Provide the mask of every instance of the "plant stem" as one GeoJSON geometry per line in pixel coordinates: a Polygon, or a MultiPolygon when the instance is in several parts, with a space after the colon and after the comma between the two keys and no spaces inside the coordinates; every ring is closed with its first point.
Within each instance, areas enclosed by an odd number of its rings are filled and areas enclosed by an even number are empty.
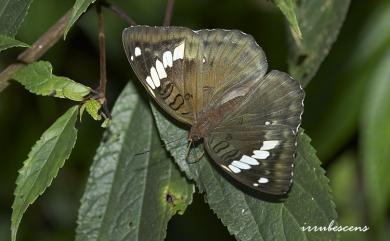
{"type": "Polygon", "coordinates": [[[39,58],[59,40],[64,33],[67,23],[72,11],[70,10],[62,17],[48,30],[30,47],[20,54],[17,58],[18,62],[11,64],[0,73],[0,92],[4,90],[9,84],[9,80],[12,76],[15,73],[26,64],[36,61],[39,58]]]}
{"type": "Polygon", "coordinates": [[[173,12],[174,4],[175,4],[175,0],[167,0],[167,5],[164,19],[163,26],[169,26],[171,23],[172,16],[173,12]]]}
{"type": "Polygon", "coordinates": [[[100,0],[96,5],[97,14],[98,18],[98,28],[99,50],[99,60],[100,78],[98,90],[98,99],[102,105],[103,109],[102,115],[103,114],[105,118],[110,118],[111,120],[111,115],[108,109],[107,105],[106,92],[107,79],[106,58],[105,38],[104,27],[104,18],[102,12],[102,6],[100,0]]]}
{"type": "Polygon", "coordinates": [[[102,2],[101,0],[101,4],[104,8],[105,7],[110,10],[114,13],[119,17],[126,21],[129,26],[133,26],[138,24],[120,8],[120,7],[113,3],[109,3],[109,2],[103,0],[102,2]]]}
{"type": "MultiPolygon", "coordinates": [[[[99,50],[99,62],[100,76],[100,80],[98,89],[100,98],[105,98],[106,88],[107,79],[106,68],[106,56],[105,43],[104,22],[101,6],[99,2],[98,2],[96,6],[97,13],[98,17],[98,30],[99,50]]],[[[103,100],[104,104],[105,100],[103,100]]]]}

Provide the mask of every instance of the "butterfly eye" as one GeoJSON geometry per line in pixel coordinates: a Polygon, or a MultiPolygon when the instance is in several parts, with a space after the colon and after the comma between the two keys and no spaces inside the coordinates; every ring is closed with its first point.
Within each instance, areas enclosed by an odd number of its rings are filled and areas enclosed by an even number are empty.
{"type": "Polygon", "coordinates": [[[196,142],[200,140],[202,138],[198,135],[191,135],[191,140],[192,142],[196,142]]]}

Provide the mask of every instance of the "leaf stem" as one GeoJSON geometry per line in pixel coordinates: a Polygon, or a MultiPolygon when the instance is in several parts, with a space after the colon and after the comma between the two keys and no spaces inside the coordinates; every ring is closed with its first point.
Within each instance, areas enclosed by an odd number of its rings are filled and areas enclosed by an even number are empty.
{"type": "Polygon", "coordinates": [[[15,73],[26,64],[34,62],[38,59],[59,40],[64,33],[68,20],[72,12],[70,9],[66,14],[62,17],[48,30],[29,48],[20,54],[17,58],[18,62],[13,63],[4,69],[0,74],[0,92],[4,90],[9,84],[9,80],[12,76],[15,73]]]}
{"type": "Polygon", "coordinates": [[[108,2],[104,0],[100,2],[103,7],[105,7],[110,10],[119,17],[126,21],[129,26],[133,26],[138,24],[129,16],[117,5],[113,3],[108,2]]]}
{"type": "Polygon", "coordinates": [[[169,26],[171,23],[172,16],[173,12],[174,4],[175,4],[175,0],[167,0],[167,5],[164,19],[163,26],[169,26]]]}

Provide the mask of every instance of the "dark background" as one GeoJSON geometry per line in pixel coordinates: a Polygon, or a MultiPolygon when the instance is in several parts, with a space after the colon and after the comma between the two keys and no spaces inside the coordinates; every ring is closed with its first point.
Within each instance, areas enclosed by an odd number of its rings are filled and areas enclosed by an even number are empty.
{"type": "MultiPolygon", "coordinates": [[[[355,80],[349,68],[354,54],[362,50],[357,47],[367,28],[368,21],[387,0],[375,1],[354,0],[338,39],[316,75],[306,89],[305,112],[303,118],[303,127],[312,139],[313,146],[319,151],[318,155],[328,172],[341,224],[346,225],[370,225],[366,201],[362,196],[359,159],[358,155],[359,133],[356,126],[352,126],[344,138],[331,148],[324,148],[321,144],[323,134],[321,119],[328,114],[343,100],[341,93],[348,91],[349,85],[355,80]]],[[[13,196],[17,174],[31,147],[47,127],[70,106],[71,102],[48,97],[41,97],[30,94],[16,83],[12,83],[0,96],[0,241],[9,239],[10,235],[9,229],[13,196]]],[[[79,202],[88,174],[88,169],[100,140],[103,130],[97,123],[85,117],[79,125],[78,141],[72,154],[49,189],[26,212],[19,230],[18,241],[41,240],[73,240],[79,202]]],[[[266,52],[270,69],[287,70],[287,30],[284,17],[271,1],[261,0],[246,0],[242,1],[224,0],[176,0],[172,24],[186,26],[194,29],[205,28],[217,28],[238,29],[253,35],[266,52]]],[[[91,9],[71,30],[66,41],[59,41],[42,59],[52,62],[55,75],[64,75],[92,87],[97,87],[99,71],[98,67],[97,24],[95,11],[91,9]]],[[[228,233],[226,229],[203,201],[202,195],[195,195],[194,201],[183,216],[175,216],[169,224],[167,240],[235,240],[228,233]]],[[[105,9],[108,71],[108,96],[111,107],[119,93],[129,79],[135,79],[122,49],[121,32],[127,24],[105,9]]],[[[74,1],[35,0],[32,5],[17,38],[28,43],[32,43],[72,6],[74,1]]],[[[166,2],[162,0],[127,1],[117,1],[138,24],[161,25],[164,15],[166,2]]],[[[342,233],[342,240],[368,240],[368,236],[375,235],[376,240],[385,240],[386,230],[376,231],[374,226],[369,227],[375,231],[368,233],[342,233]]],[[[12,49],[1,54],[0,69],[12,62],[21,49],[12,49]]],[[[363,101],[363,97],[356,102],[358,106],[363,101]]],[[[338,126],[334,125],[334,132],[338,131],[338,126]]]]}

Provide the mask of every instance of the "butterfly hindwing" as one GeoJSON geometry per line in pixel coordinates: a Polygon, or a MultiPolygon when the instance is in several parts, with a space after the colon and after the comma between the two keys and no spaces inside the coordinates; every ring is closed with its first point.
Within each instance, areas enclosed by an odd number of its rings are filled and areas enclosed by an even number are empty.
{"type": "Polygon", "coordinates": [[[293,162],[296,149],[297,132],[303,110],[303,103],[304,93],[298,82],[294,80],[286,74],[278,71],[270,71],[238,106],[237,111],[233,111],[226,119],[205,138],[205,144],[209,154],[229,175],[247,186],[260,191],[273,194],[282,194],[288,191],[292,181],[293,162]]]}
{"type": "Polygon", "coordinates": [[[267,63],[265,55],[261,48],[251,36],[237,30],[230,30],[215,29],[211,30],[199,30],[197,33],[201,39],[203,49],[202,60],[203,65],[202,74],[198,80],[198,88],[197,93],[201,93],[196,98],[198,102],[202,103],[202,109],[198,108],[198,112],[224,103],[235,98],[246,95],[253,85],[264,76],[267,70],[267,63]]]}

